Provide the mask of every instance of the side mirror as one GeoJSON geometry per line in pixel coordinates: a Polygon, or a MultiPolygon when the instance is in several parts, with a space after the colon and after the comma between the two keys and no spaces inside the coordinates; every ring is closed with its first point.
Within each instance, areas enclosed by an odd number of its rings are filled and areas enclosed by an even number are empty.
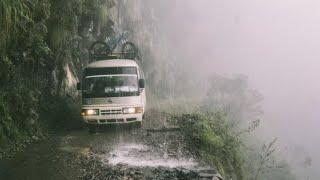
{"type": "Polygon", "coordinates": [[[139,88],[145,88],[145,83],[144,79],[139,79],[139,88]]]}
{"type": "Polygon", "coordinates": [[[81,90],[81,83],[79,82],[77,82],[77,86],[76,84],[77,88],[77,90],[81,90]]]}

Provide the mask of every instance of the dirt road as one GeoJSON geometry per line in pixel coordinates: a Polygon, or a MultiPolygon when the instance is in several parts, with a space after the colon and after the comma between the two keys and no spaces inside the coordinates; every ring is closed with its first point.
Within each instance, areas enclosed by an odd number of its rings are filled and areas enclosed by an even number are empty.
{"type": "Polygon", "coordinates": [[[30,180],[57,179],[212,179],[212,174],[216,174],[214,170],[197,161],[186,149],[185,145],[181,136],[178,131],[168,132],[164,131],[156,132],[151,132],[144,129],[134,129],[111,127],[113,128],[104,129],[94,134],[90,134],[85,130],[70,131],[56,135],[48,139],[29,146],[24,152],[19,153],[12,159],[0,161],[0,179],[26,179],[30,180]]]}

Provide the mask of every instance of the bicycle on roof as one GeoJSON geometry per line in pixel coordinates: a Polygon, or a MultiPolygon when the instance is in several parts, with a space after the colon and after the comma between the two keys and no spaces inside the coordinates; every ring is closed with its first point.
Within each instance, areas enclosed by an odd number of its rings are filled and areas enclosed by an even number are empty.
{"type": "Polygon", "coordinates": [[[89,50],[90,56],[91,58],[96,59],[102,58],[114,55],[118,55],[122,59],[134,59],[138,56],[138,51],[134,43],[130,42],[127,40],[128,36],[128,32],[124,32],[119,35],[114,37],[108,37],[103,41],[97,41],[92,44],[89,50]],[[121,49],[120,53],[115,53],[114,50],[120,45],[121,45],[121,49]]]}

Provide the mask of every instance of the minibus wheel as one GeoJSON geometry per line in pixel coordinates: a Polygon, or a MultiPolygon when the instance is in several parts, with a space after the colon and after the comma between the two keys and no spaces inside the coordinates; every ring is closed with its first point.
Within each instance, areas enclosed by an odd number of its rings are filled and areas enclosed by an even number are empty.
{"type": "Polygon", "coordinates": [[[136,124],[136,128],[142,128],[142,121],[137,121],[136,124]]]}
{"type": "Polygon", "coordinates": [[[97,126],[92,124],[89,124],[88,127],[89,133],[96,133],[97,129],[97,126]]]}

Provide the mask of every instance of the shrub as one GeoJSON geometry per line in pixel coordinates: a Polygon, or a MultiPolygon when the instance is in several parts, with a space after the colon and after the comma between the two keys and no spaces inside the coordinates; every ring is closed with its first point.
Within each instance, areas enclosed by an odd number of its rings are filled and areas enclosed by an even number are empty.
{"type": "Polygon", "coordinates": [[[232,175],[237,177],[237,179],[244,179],[243,160],[241,154],[241,143],[238,137],[234,136],[232,132],[229,125],[225,119],[225,115],[222,113],[215,113],[213,114],[186,114],[176,117],[175,117],[180,125],[182,131],[185,136],[186,140],[189,145],[191,151],[200,156],[205,161],[218,169],[219,172],[225,176],[229,175],[232,176],[232,175]]]}

